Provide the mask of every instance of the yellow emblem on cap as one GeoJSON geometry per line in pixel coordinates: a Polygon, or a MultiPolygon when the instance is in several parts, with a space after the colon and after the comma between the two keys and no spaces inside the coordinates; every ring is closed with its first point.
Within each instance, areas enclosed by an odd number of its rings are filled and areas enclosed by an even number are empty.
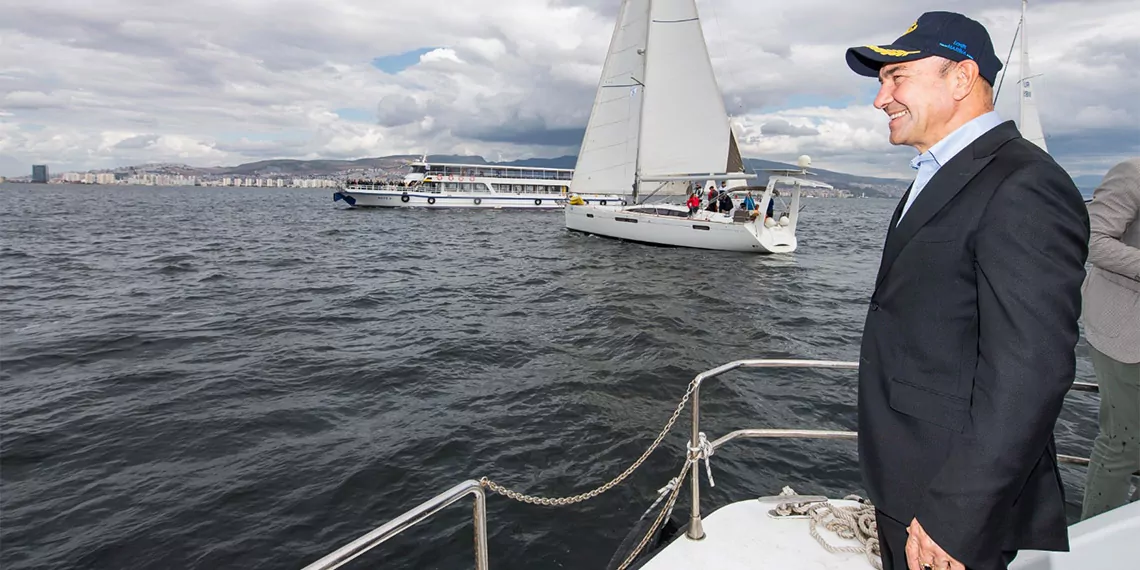
{"type": "Polygon", "coordinates": [[[911,24],[909,28],[904,32],[904,36],[912,32],[916,29],[917,29],[917,21],[915,21],[915,22],[911,24]]]}
{"type": "Polygon", "coordinates": [[[918,51],[909,51],[897,49],[888,49],[877,46],[867,45],[865,47],[879,54],[890,57],[901,57],[913,54],[921,53],[918,51]]]}

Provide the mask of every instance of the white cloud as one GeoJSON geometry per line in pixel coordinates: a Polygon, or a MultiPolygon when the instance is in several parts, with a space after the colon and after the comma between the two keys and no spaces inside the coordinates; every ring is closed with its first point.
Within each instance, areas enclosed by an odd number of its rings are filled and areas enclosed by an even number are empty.
{"type": "MultiPolygon", "coordinates": [[[[617,11],[616,2],[593,0],[393,0],[379,4],[363,0],[195,0],[172,4],[119,0],[86,3],[75,0],[7,0],[0,26],[0,167],[9,170],[44,161],[55,171],[172,160],[200,165],[231,164],[267,158],[348,158],[389,154],[470,152],[503,159],[576,153],[617,11]],[[370,65],[373,59],[426,49],[401,72],[389,75],[370,65]]],[[[934,3],[888,0],[873,3],[808,0],[792,3],[749,0],[698,0],[711,56],[746,155],[788,161],[809,153],[817,167],[871,175],[911,176],[907,161],[914,151],[888,145],[884,117],[869,106],[876,82],[850,73],[842,59],[846,46],[894,40],[923,10],[942,8],[934,3]]],[[[1140,103],[1133,94],[1140,90],[1140,30],[1128,24],[1140,17],[1140,7],[1123,0],[1076,1],[1038,0],[1030,8],[1030,37],[1043,123],[1055,156],[1075,175],[1108,168],[1124,152],[1136,153],[1140,103]]],[[[1018,1],[961,0],[953,7],[988,25],[1000,56],[1004,57],[1019,17],[1018,1]]],[[[1012,119],[1016,111],[1004,93],[998,110],[1012,119]]],[[[1015,49],[1009,70],[1016,76],[1018,54],[1015,49]]]]}
{"type": "Polygon", "coordinates": [[[443,48],[438,48],[424,54],[420,58],[420,63],[429,64],[435,62],[443,62],[447,61],[461,64],[464,63],[456,54],[456,53],[453,49],[443,48]]]}

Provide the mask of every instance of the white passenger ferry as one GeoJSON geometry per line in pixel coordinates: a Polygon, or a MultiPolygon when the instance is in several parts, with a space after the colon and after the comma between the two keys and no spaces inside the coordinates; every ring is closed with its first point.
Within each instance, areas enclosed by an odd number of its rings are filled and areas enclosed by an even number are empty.
{"type": "MultiPolygon", "coordinates": [[[[333,193],[334,201],[342,200],[351,207],[423,207],[428,208],[559,209],[567,203],[568,189],[573,173],[572,169],[434,162],[429,162],[424,157],[410,164],[411,170],[400,183],[366,180],[347,180],[333,193]]],[[[623,199],[620,195],[581,194],[583,201],[598,205],[622,205],[623,199]]]]}

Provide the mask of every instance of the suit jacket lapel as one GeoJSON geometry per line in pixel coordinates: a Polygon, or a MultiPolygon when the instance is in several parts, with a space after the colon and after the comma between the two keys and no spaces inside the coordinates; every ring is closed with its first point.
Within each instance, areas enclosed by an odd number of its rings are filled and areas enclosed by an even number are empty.
{"type": "Polygon", "coordinates": [[[895,229],[898,224],[900,218],[905,205],[913,188],[913,182],[912,182],[900,199],[893,213],[888,231],[888,234],[895,229]]]}
{"type": "Polygon", "coordinates": [[[1012,121],[1007,121],[985,133],[943,165],[920,192],[900,222],[898,221],[906,196],[897,209],[887,236],[882,260],[876,283],[876,289],[889,271],[891,266],[904,247],[918,231],[925,225],[943,208],[994,158],[993,154],[1002,144],[1020,135],[1012,121]]]}
{"type": "Polygon", "coordinates": [[[887,266],[885,253],[886,247],[886,243],[890,241],[892,232],[894,233],[904,207],[908,199],[910,193],[913,188],[913,181],[900,199],[891,218],[884,244],[884,255],[881,260],[879,270],[876,279],[876,286],[882,280],[885,275],[887,266]]]}

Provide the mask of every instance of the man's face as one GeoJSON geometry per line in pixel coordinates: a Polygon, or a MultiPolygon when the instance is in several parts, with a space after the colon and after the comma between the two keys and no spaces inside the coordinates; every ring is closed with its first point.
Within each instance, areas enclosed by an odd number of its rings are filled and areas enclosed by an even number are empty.
{"type": "Polygon", "coordinates": [[[953,116],[956,102],[953,96],[953,66],[943,77],[939,71],[948,60],[936,57],[930,57],[919,60],[883,66],[879,75],[881,87],[874,102],[875,107],[884,111],[888,115],[891,144],[913,146],[923,153],[946,135],[946,126],[953,116]]]}

